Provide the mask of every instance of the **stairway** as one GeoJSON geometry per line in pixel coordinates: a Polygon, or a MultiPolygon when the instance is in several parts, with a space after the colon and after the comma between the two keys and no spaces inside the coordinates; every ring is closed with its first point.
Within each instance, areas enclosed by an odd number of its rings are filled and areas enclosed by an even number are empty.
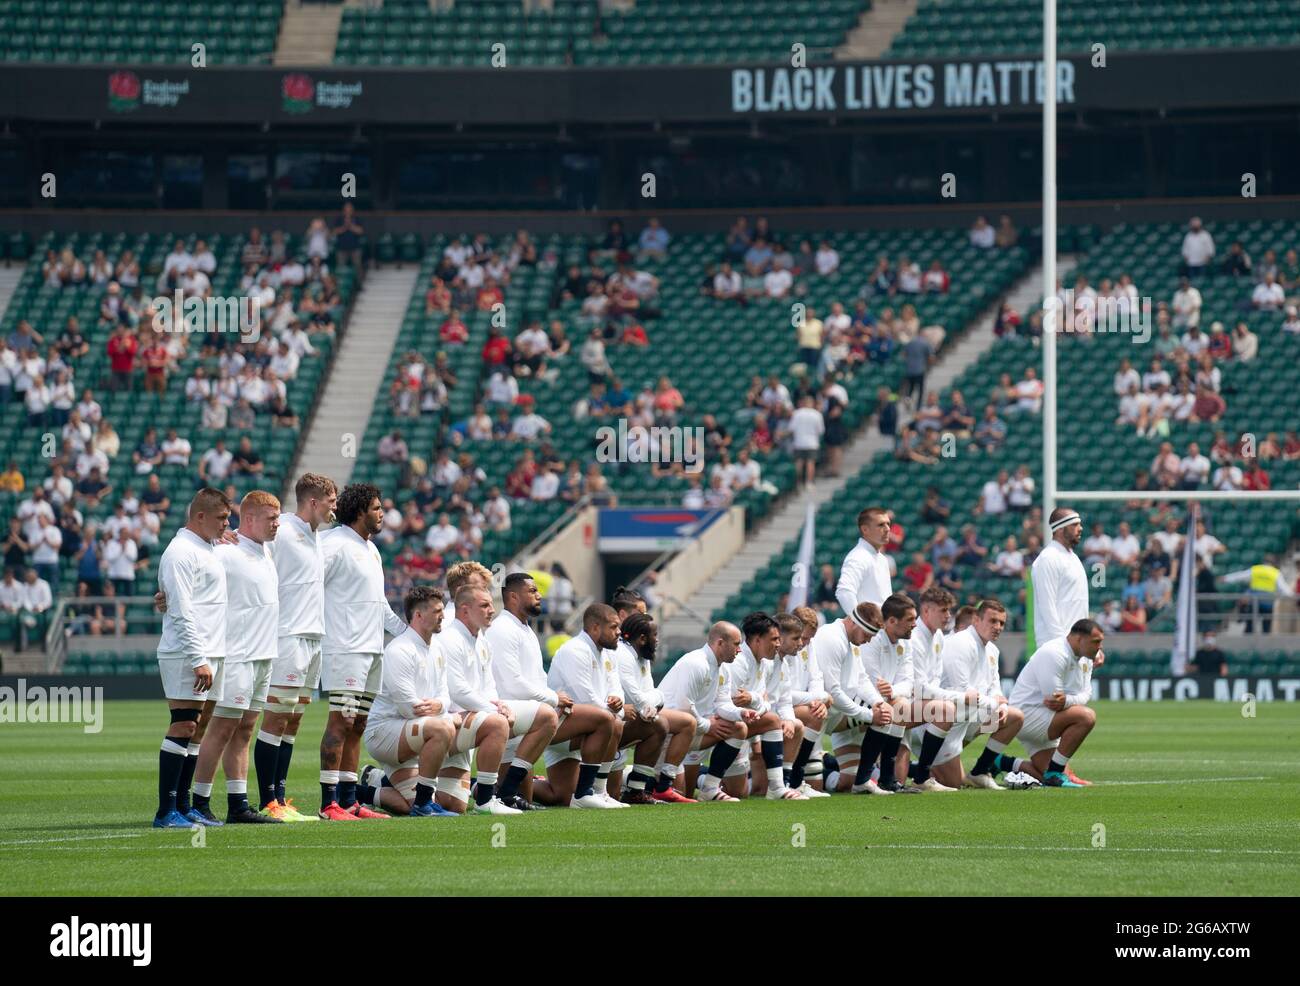
{"type": "Polygon", "coordinates": [[[333,59],[342,17],[343,5],[323,4],[303,4],[295,0],[287,0],[272,64],[279,66],[299,66],[330,65],[333,59]]]}
{"type": "MultiPolygon", "coordinates": [[[[290,484],[305,471],[331,476],[341,489],[350,479],[373,405],[413,291],[420,268],[408,265],[402,268],[376,267],[369,272],[355,304],[340,347],[296,463],[286,482],[290,484]],[[350,434],[353,456],[343,455],[350,434]]],[[[284,492],[287,503],[292,486],[284,492]]]]}
{"type": "Polygon", "coordinates": [[[919,0],[872,0],[871,7],[860,16],[859,23],[849,31],[844,43],[836,49],[835,56],[837,60],[866,60],[881,58],[909,18],[916,12],[919,0]]]}
{"type": "Polygon", "coordinates": [[[0,267],[0,316],[6,311],[9,303],[26,269],[26,262],[20,262],[12,266],[6,266],[0,267]]]}
{"type": "MultiPolygon", "coordinates": [[[[873,421],[866,425],[846,448],[840,477],[818,479],[813,490],[789,496],[746,540],[742,548],[716,574],[685,601],[685,608],[666,621],[660,635],[666,652],[674,655],[699,644],[712,612],[723,605],[753,574],[766,568],[772,558],[800,536],[809,498],[818,509],[852,480],[874,455],[890,450],[893,441],[880,436],[873,421]]],[[[945,348],[925,379],[926,392],[938,392],[952,385],[959,375],[997,341],[992,328],[999,305],[1004,298],[1024,317],[1040,306],[1042,267],[1037,264],[1018,279],[1004,296],[999,297],[954,344],[945,348]]],[[[1071,254],[1058,256],[1058,275],[1064,282],[1072,274],[1076,259],[1071,254]]],[[[755,600],[731,616],[737,619],[747,611],[761,608],[771,600],[755,600]]],[[[845,543],[845,553],[853,545],[845,543]]]]}

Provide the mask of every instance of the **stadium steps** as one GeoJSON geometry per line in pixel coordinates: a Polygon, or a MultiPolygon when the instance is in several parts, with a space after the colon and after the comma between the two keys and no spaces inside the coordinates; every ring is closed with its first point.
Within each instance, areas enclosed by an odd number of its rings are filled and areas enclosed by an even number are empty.
{"type": "Polygon", "coordinates": [[[381,382],[419,272],[419,267],[407,266],[401,268],[376,268],[371,270],[358,297],[336,361],[336,369],[327,382],[295,470],[285,479],[287,484],[303,472],[318,472],[333,477],[341,489],[350,479],[371,412],[375,394],[381,382]],[[355,436],[354,456],[343,456],[343,438],[346,433],[355,436]]]}
{"type": "Polygon", "coordinates": [[[836,60],[857,60],[876,59],[882,57],[910,18],[915,14],[919,0],[875,0],[862,14],[857,25],[848,32],[844,43],[835,50],[836,60]]]}
{"type": "Polygon", "coordinates": [[[27,268],[22,264],[0,268],[0,315],[7,311],[11,300],[27,268]]]}
{"type": "Polygon", "coordinates": [[[303,4],[298,0],[290,0],[286,3],[273,61],[275,65],[301,66],[310,65],[330,65],[333,61],[343,14],[343,5],[303,4]]]}

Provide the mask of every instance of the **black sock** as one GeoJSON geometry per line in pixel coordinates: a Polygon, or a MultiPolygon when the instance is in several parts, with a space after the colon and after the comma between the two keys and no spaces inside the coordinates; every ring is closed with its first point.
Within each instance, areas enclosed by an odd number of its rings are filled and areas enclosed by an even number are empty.
{"type": "Polygon", "coordinates": [[[497,795],[502,801],[507,801],[517,795],[520,785],[527,775],[528,768],[511,764],[504,777],[497,785],[497,795]]]}
{"type": "MultiPolygon", "coordinates": [[[[161,749],[159,755],[159,806],[155,817],[162,818],[171,812],[177,810],[177,791],[182,771],[188,758],[187,754],[174,752],[168,749],[161,749]]],[[[188,741],[184,738],[168,738],[184,750],[188,741]]]]}
{"type": "Polygon", "coordinates": [[[902,737],[886,735],[882,748],[880,757],[881,775],[881,781],[886,783],[897,780],[896,763],[897,755],[901,745],[902,737]]]}
{"type": "Polygon", "coordinates": [[[338,798],[337,791],[338,787],[337,783],[330,783],[320,782],[322,803],[321,806],[322,811],[330,805],[337,802],[338,798]]]}
{"type": "Polygon", "coordinates": [[[338,801],[341,808],[350,808],[357,800],[356,795],[357,785],[358,781],[352,780],[345,781],[341,779],[338,785],[338,801]]]}
{"type": "Polygon", "coordinates": [[[1049,765],[1048,770],[1064,773],[1069,761],[1061,759],[1058,753],[1053,753],[1049,765]]]}
{"type": "Polygon", "coordinates": [[[769,741],[763,740],[761,744],[761,753],[766,769],[774,769],[783,765],[783,741],[769,741]]]}
{"type": "Polygon", "coordinates": [[[655,782],[654,786],[654,790],[659,793],[666,793],[673,785],[674,778],[671,777],[666,773],[661,772],[655,782]]]}
{"type": "Polygon", "coordinates": [[[741,750],[725,741],[714,746],[711,751],[708,775],[720,779],[724,777],[728,769],[734,762],[741,750]]]}
{"type": "Polygon", "coordinates": [[[417,784],[415,793],[414,806],[421,807],[432,803],[435,791],[433,787],[422,784],[417,784]]]}
{"type": "Polygon", "coordinates": [[[290,763],[294,748],[294,744],[283,739],[278,749],[276,776],[276,800],[284,803],[286,799],[286,782],[290,763]]]}
{"type": "Polygon", "coordinates": [[[985,774],[994,772],[995,762],[998,753],[988,750],[987,746],[980,756],[971,772],[973,774],[985,774]]]}
{"type": "Polygon", "coordinates": [[[797,790],[801,787],[804,781],[806,764],[815,750],[815,740],[803,739],[790,770],[791,771],[786,785],[797,790]]]}
{"type": "Polygon", "coordinates": [[[837,772],[840,768],[837,757],[830,753],[825,753],[822,758],[823,768],[823,776],[828,776],[832,771],[837,772]]]}
{"type": "Polygon", "coordinates": [[[251,806],[248,801],[246,793],[227,793],[228,804],[228,813],[233,814],[245,810],[251,810],[251,806]]]}
{"type": "Polygon", "coordinates": [[[356,790],[356,798],[360,804],[377,807],[377,799],[378,788],[368,785],[358,783],[356,790]]]}
{"type": "Polygon", "coordinates": [[[198,757],[197,752],[186,756],[177,784],[177,810],[183,814],[190,809],[190,792],[198,757]]]}
{"type": "Polygon", "coordinates": [[[490,784],[476,783],[473,788],[473,797],[476,805],[481,806],[486,805],[495,795],[495,785],[490,784]]]}
{"type": "Polygon", "coordinates": [[[194,809],[204,812],[210,812],[210,795],[201,795],[195,792],[193,795],[193,805],[194,809]]]}
{"type": "Polygon", "coordinates": [[[995,770],[999,772],[1009,772],[1015,770],[1016,758],[1010,756],[1005,754],[999,754],[995,761],[995,770]]]}
{"type": "Polygon", "coordinates": [[[277,800],[276,790],[279,747],[266,742],[259,738],[254,742],[253,757],[261,807],[265,807],[273,801],[277,800]]]}
{"type": "Polygon", "coordinates": [[[924,733],[918,761],[914,766],[914,773],[909,774],[918,785],[930,777],[930,769],[941,749],[946,737],[934,735],[927,729],[924,733]]]}
{"type": "MultiPolygon", "coordinates": [[[[873,729],[868,729],[862,744],[861,755],[856,771],[855,784],[860,786],[867,783],[870,779],[873,767],[878,759],[888,737],[883,733],[873,729]]],[[[884,769],[882,764],[882,780],[884,780],[884,769]]]]}
{"type": "Polygon", "coordinates": [[[583,797],[594,793],[594,782],[600,767],[600,763],[589,764],[584,762],[580,764],[579,774],[574,797],[583,797]]]}

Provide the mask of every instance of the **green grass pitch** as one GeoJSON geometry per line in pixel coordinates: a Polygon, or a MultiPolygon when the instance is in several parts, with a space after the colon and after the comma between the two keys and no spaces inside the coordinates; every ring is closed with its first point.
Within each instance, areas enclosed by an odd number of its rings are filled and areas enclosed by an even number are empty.
{"type": "MultiPolygon", "coordinates": [[[[346,873],[349,893],[393,895],[737,894],[1148,895],[1292,895],[1300,877],[1300,705],[1259,704],[1255,718],[1244,718],[1238,705],[1201,702],[1150,704],[1098,702],[1099,726],[1074,764],[1095,786],[1086,790],[982,791],[874,798],[845,795],[810,802],[646,807],[619,812],[556,810],[513,818],[420,819],[208,830],[202,847],[189,832],[152,831],[157,747],[166,721],[161,703],[107,702],[101,732],[92,736],[76,725],[0,725],[0,893],[7,895],[328,895],[346,873]]],[[[315,749],[322,723],[321,705],[312,705],[290,776],[290,795],[304,808],[317,804],[315,749]]],[[[215,804],[225,791],[218,775],[215,804]]]]}

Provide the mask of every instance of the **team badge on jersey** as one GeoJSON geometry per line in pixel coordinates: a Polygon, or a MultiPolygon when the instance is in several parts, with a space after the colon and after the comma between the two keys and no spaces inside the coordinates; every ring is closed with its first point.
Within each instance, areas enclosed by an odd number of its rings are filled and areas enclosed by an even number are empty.
{"type": "Polygon", "coordinates": [[[718,683],[720,686],[725,684],[725,676],[720,673],[718,683]]]}
{"type": "Polygon", "coordinates": [[[897,656],[903,656],[905,649],[901,643],[896,643],[896,652],[897,656]]]}
{"type": "Polygon", "coordinates": [[[610,672],[614,669],[612,663],[609,659],[605,659],[604,663],[604,667],[606,672],[610,672]]]}

